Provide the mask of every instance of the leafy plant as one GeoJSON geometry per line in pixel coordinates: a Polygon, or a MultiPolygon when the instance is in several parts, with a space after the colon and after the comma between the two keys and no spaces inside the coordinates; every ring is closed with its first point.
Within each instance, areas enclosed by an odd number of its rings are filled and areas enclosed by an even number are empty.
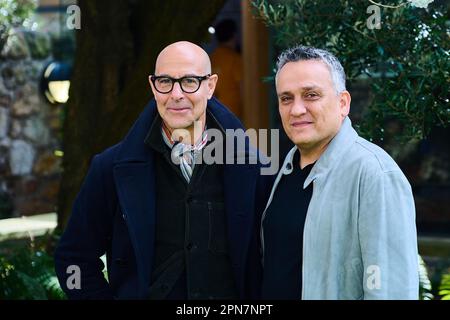
{"type": "Polygon", "coordinates": [[[442,300],[450,300],[450,273],[446,274],[445,273],[442,277],[441,283],[439,287],[439,295],[440,295],[442,300]]]}
{"type": "Polygon", "coordinates": [[[422,300],[433,300],[434,297],[432,293],[432,285],[428,275],[428,273],[426,265],[424,261],[420,255],[418,255],[419,265],[419,299],[422,300]]]}
{"type": "Polygon", "coordinates": [[[3,47],[5,42],[8,35],[9,29],[13,27],[17,27],[27,23],[31,12],[35,9],[36,5],[36,0],[0,0],[0,52],[3,47]]]}
{"type": "Polygon", "coordinates": [[[4,257],[0,257],[0,300],[7,299],[54,300],[64,299],[65,295],[60,287],[54,271],[54,263],[52,257],[48,255],[43,248],[35,249],[33,241],[30,247],[24,246],[14,249],[14,252],[8,254],[4,257]]]}
{"type": "MultiPolygon", "coordinates": [[[[422,139],[426,137],[433,126],[447,127],[450,122],[450,109],[448,89],[450,85],[450,57],[448,14],[446,4],[434,2],[426,9],[417,8],[407,4],[394,8],[386,8],[374,6],[371,1],[325,0],[255,0],[253,4],[257,15],[274,31],[275,40],[279,50],[299,44],[328,49],[340,59],[351,84],[361,79],[369,79],[371,86],[371,102],[358,129],[363,136],[372,140],[384,140],[386,125],[394,123],[399,128],[395,135],[399,140],[422,139]],[[381,23],[379,30],[369,23],[371,15],[368,10],[370,5],[379,9],[381,23]]],[[[399,6],[402,1],[388,1],[399,6]]]]}

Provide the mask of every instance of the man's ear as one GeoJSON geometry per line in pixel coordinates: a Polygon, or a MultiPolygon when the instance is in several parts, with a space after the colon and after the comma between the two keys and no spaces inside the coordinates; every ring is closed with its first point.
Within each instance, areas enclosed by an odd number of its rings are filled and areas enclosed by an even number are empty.
{"type": "Polygon", "coordinates": [[[344,118],[348,115],[350,110],[351,96],[349,92],[345,90],[339,94],[339,101],[341,113],[342,118],[344,118]]]}
{"type": "Polygon", "coordinates": [[[218,76],[217,74],[213,74],[209,77],[208,82],[208,99],[209,99],[213,96],[214,92],[218,80],[218,76]]]}

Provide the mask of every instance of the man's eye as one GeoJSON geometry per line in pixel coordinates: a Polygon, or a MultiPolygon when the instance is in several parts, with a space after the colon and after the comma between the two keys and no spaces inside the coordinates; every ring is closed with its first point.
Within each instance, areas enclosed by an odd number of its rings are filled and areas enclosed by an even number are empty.
{"type": "Polygon", "coordinates": [[[183,81],[184,83],[189,84],[195,84],[197,83],[197,79],[193,78],[184,78],[183,81]]]}
{"type": "Polygon", "coordinates": [[[308,99],[315,99],[319,97],[320,96],[316,93],[308,93],[304,96],[308,99]]]}
{"type": "Polygon", "coordinates": [[[280,96],[280,100],[282,103],[286,103],[292,100],[292,97],[286,96],[282,96],[281,98],[280,96]]]}
{"type": "Polygon", "coordinates": [[[159,78],[158,81],[158,83],[163,84],[170,84],[172,82],[170,78],[159,78]]]}

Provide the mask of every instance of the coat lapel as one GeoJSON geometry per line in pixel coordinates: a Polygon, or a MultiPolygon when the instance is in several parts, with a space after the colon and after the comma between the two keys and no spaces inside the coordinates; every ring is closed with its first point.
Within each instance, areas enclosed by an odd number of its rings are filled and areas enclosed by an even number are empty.
{"type": "Polygon", "coordinates": [[[240,292],[243,293],[245,284],[245,267],[247,263],[246,259],[252,234],[252,228],[254,224],[254,198],[257,179],[257,168],[244,165],[232,164],[234,165],[226,165],[224,171],[224,188],[228,228],[228,234],[230,255],[232,262],[240,292]]]}
{"type": "Polygon", "coordinates": [[[115,163],[113,171],[118,200],[124,219],[125,219],[135,255],[139,280],[139,294],[141,298],[147,298],[148,294],[154,249],[155,221],[155,187],[154,156],[152,151],[145,144],[145,138],[148,133],[157,113],[156,108],[156,104],[153,99],[147,106],[142,113],[121,143],[120,150],[114,162],[115,163]]]}
{"type": "Polygon", "coordinates": [[[136,259],[140,283],[140,295],[145,297],[149,286],[153,255],[155,227],[155,177],[151,162],[144,162],[142,163],[128,163],[117,165],[114,169],[114,176],[121,210],[128,227],[129,233],[133,246],[136,259]]]}
{"type": "MultiPolygon", "coordinates": [[[[228,233],[230,256],[238,285],[239,292],[244,296],[246,274],[247,258],[255,220],[254,214],[255,210],[255,198],[256,186],[259,174],[260,165],[249,165],[249,159],[256,156],[255,150],[250,147],[249,140],[247,140],[245,151],[245,164],[237,164],[237,158],[243,155],[235,149],[233,156],[234,164],[226,164],[224,167],[224,193],[226,206],[228,233]]],[[[243,129],[242,125],[236,117],[231,113],[214,98],[208,102],[208,107],[213,116],[223,129],[243,129]]]]}

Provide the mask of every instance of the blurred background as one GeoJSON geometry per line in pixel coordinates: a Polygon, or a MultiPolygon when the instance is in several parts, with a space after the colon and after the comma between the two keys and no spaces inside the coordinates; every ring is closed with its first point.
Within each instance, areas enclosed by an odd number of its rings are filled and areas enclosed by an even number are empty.
{"type": "Polygon", "coordinates": [[[292,146],[283,132],[278,112],[273,78],[277,54],[297,43],[325,48],[337,55],[346,69],[352,101],[350,117],[361,135],[385,148],[399,164],[412,185],[416,203],[419,253],[421,257],[421,299],[450,299],[450,93],[450,34],[449,1],[435,0],[422,9],[409,0],[389,0],[390,8],[367,0],[351,1],[297,0],[276,1],[218,0],[177,1],[135,0],[108,1],[41,0],[0,0],[0,299],[64,299],[54,274],[52,253],[70,214],[72,204],[94,155],[122,139],[151,97],[147,76],[153,73],[156,56],[166,45],[181,39],[199,43],[211,56],[213,68],[220,78],[216,96],[238,115],[248,129],[280,129],[280,147],[278,156],[281,160],[292,146]]]}

